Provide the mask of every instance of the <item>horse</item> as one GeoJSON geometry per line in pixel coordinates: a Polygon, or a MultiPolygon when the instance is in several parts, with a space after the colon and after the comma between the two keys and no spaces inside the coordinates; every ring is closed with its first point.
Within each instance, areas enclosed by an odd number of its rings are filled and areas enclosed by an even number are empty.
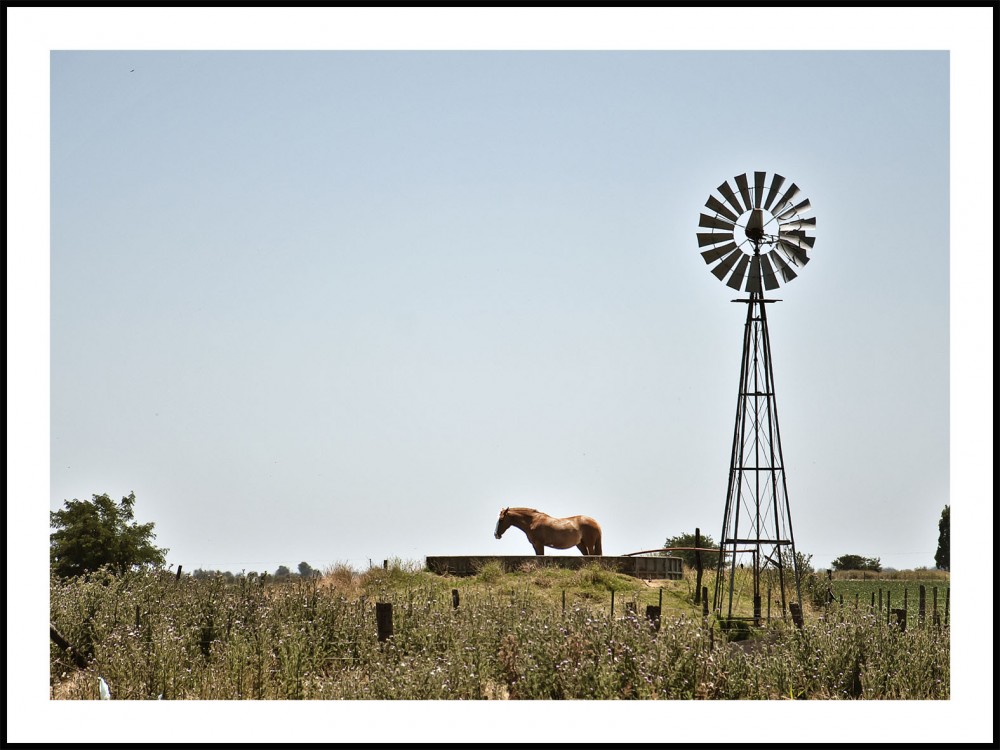
{"type": "Polygon", "coordinates": [[[517,507],[501,508],[494,535],[498,541],[510,526],[515,526],[525,533],[534,550],[536,555],[544,555],[544,548],[567,549],[575,546],[585,555],[602,555],[602,533],[600,525],[591,517],[580,515],[563,518],[554,518],[533,508],[517,507]]]}

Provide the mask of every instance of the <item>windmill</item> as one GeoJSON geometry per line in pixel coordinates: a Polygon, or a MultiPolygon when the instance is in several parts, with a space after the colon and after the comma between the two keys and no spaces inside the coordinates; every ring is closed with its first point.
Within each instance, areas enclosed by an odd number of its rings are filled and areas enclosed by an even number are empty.
{"type": "Polygon", "coordinates": [[[766,305],[779,301],[764,296],[796,277],[796,270],[806,265],[815,240],[807,233],[815,227],[815,218],[805,218],[811,207],[794,182],[786,187],[784,176],[754,171],[752,186],[747,173],[734,177],[735,189],[725,180],[705,204],[708,213],[700,213],[698,240],[701,254],[715,276],[732,289],[748,293],[748,298],[732,300],[747,306],[735,425],[713,606],[716,615],[730,621],[752,618],[734,615],[734,606],[751,593],[754,625],[762,620],[762,592],[766,587],[768,619],[773,595],[780,591],[781,617],[785,617],[792,604],[801,606],[801,573],[795,547],[777,413],[766,305]],[[786,589],[794,587],[794,603],[787,600],[786,589]],[[752,579],[752,593],[746,589],[752,579]]]}

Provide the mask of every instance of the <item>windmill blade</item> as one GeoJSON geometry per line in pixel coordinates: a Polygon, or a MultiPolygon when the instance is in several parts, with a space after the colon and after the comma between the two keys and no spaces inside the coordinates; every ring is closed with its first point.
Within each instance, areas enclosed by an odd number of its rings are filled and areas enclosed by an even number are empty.
{"type": "Polygon", "coordinates": [[[752,200],[749,188],[747,175],[744,173],[735,178],[741,196],[745,207],[748,211],[752,206],[752,200]]]}
{"type": "Polygon", "coordinates": [[[703,247],[707,245],[717,244],[726,241],[733,241],[733,232],[727,232],[725,233],[697,233],[699,247],[703,247]]]}
{"type": "Polygon", "coordinates": [[[744,208],[742,207],[728,183],[729,182],[724,182],[718,187],[718,191],[722,194],[728,203],[736,209],[737,217],[744,212],[744,208]]]}
{"type": "Polygon", "coordinates": [[[784,231],[779,229],[779,239],[783,239],[799,247],[804,250],[812,249],[815,243],[815,238],[807,235],[803,230],[794,230],[784,231]]]}
{"type": "Polygon", "coordinates": [[[797,275],[785,262],[780,256],[776,250],[772,250],[765,256],[771,259],[786,283],[794,279],[797,275]]]}
{"type": "Polygon", "coordinates": [[[800,218],[782,223],[780,225],[782,230],[803,229],[816,226],[816,220],[815,216],[810,218],[800,218]]]}
{"type": "Polygon", "coordinates": [[[760,259],[763,282],[766,290],[778,289],[779,285],[775,272],[769,260],[768,254],[760,256],[760,259]]]}
{"type": "Polygon", "coordinates": [[[700,214],[699,227],[712,228],[726,230],[731,232],[734,230],[735,224],[730,221],[716,217],[709,216],[705,214],[700,214]]]}
{"type": "Polygon", "coordinates": [[[778,194],[778,192],[785,181],[784,177],[776,173],[773,177],[763,206],[765,210],[769,210],[772,202],[778,194]]]}
{"type": "Polygon", "coordinates": [[[722,260],[722,261],[716,268],[712,269],[712,273],[721,281],[724,280],[725,276],[733,266],[741,257],[743,258],[747,257],[737,248],[722,260]]]}
{"type": "Polygon", "coordinates": [[[772,214],[777,215],[787,206],[800,191],[798,187],[795,183],[792,183],[787,191],[771,210],[772,214]]]}
{"type": "Polygon", "coordinates": [[[733,241],[725,245],[702,252],[701,254],[707,263],[711,263],[737,248],[737,246],[733,241]]]}
{"type": "Polygon", "coordinates": [[[750,259],[748,255],[742,255],[727,284],[731,288],[738,290],[742,288],[747,266],[750,259]]]}
{"type": "Polygon", "coordinates": [[[809,260],[804,250],[784,239],[779,239],[779,246],[788,258],[796,265],[801,267],[807,264],[809,260]]]}
{"type": "Polygon", "coordinates": [[[745,290],[744,291],[762,293],[761,282],[761,267],[759,255],[754,255],[750,261],[750,267],[745,290]]]}
{"type": "Polygon", "coordinates": [[[779,220],[808,211],[811,206],[810,201],[806,199],[792,208],[788,208],[776,216],[779,220]]]}
{"type": "Polygon", "coordinates": [[[735,214],[726,206],[714,196],[710,196],[706,203],[706,207],[727,218],[731,219],[734,223],[738,221],[739,215],[740,212],[735,214]]]}
{"type": "Polygon", "coordinates": [[[766,176],[766,172],[755,171],[754,174],[754,195],[753,208],[761,208],[761,204],[763,196],[763,189],[766,176]]]}

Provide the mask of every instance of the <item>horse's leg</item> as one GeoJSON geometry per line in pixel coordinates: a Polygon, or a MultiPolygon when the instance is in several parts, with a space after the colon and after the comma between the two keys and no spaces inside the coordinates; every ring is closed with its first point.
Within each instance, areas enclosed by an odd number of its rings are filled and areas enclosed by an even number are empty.
{"type": "Polygon", "coordinates": [[[598,556],[602,556],[602,547],[601,536],[598,536],[595,542],[592,546],[592,554],[598,556]]]}
{"type": "Polygon", "coordinates": [[[577,547],[583,555],[588,555],[590,554],[587,547],[585,543],[581,541],[581,543],[577,545],[577,547]]]}
{"type": "Polygon", "coordinates": [[[536,556],[537,555],[544,556],[544,544],[532,542],[536,556]]]}

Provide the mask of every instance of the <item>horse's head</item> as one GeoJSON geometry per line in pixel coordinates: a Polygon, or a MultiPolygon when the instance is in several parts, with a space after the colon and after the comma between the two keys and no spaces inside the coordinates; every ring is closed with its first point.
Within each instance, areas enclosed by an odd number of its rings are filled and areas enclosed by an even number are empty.
{"type": "Polygon", "coordinates": [[[511,525],[511,521],[508,515],[509,508],[502,508],[500,511],[494,534],[496,539],[501,539],[502,535],[511,525]]]}

